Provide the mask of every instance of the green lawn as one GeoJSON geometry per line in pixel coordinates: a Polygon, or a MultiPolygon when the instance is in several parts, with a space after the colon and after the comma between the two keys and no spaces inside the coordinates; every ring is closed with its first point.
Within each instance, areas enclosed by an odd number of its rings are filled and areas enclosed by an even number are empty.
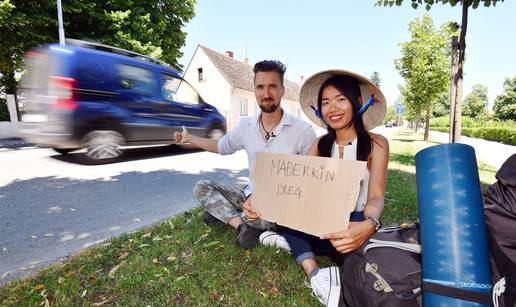
{"type": "MultiPolygon", "coordinates": [[[[88,249],[66,262],[52,266],[31,278],[15,281],[0,289],[0,306],[49,304],[59,306],[137,305],[141,306],[200,305],[317,305],[318,301],[311,296],[311,290],[304,285],[304,275],[291,256],[282,251],[261,246],[249,252],[237,247],[235,243],[235,232],[224,226],[206,226],[202,221],[202,211],[198,208],[166,221],[157,226],[119,237],[97,247],[88,249]]],[[[386,207],[383,219],[385,223],[417,220],[414,153],[435,143],[415,140],[420,137],[407,130],[392,130],[386,135],[390,140],[391,155],[386,196],[386,207]]],[[[480,170],[483,186],[494,182],[495,169],[481,163],[480,170]]]]}

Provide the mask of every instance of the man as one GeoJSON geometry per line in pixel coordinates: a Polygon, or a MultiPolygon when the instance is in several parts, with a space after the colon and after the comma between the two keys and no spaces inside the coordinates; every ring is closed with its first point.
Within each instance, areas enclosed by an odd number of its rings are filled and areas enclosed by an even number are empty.
{"type": "MultiPolygon", "coordinates": [[[[177,143],[189,143],[208,151],[225,155],[231,154],[242,149],[246,151],[248,159],[249,173],[252,174],[256,159],[256,152],[266,152],[296,154],[306,154],[317,137],[309,124],[286,113],[281,107],[281,100],[285,92],[284,81],[285,66],[281,62],[266,60],[257,63],[254,67],[254,89],[256,100],[261,110],[259,115],[242,119],[237,126],[218,141],[189,134],[184,127],[181,133],[177,132],[173,135],[177,143]]],[[[260,219],[248,221],[246,216],[255,214],[250,206],[253,187],[252,177],[245,189],[225,186],[208,180],[202,180],[197,183],[194,189],[194,197],[206,208],[204,220],[207,224],[219,220],[237,229],[237,241],[241,247],[249,249],[255,247],[262,231],[275,228],[273,223],[260,219]]]]}

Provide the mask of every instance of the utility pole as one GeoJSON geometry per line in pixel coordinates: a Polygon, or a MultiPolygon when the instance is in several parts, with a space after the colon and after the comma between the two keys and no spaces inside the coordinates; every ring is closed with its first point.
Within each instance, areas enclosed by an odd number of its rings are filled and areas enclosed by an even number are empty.
{"type": "Polygon", "coordinates": [[[63,25],[62,10],[61,0],[57,0],[58,18],[58,25],[59,41],[60,45],[65,45],[65,37],[63,25]]]}

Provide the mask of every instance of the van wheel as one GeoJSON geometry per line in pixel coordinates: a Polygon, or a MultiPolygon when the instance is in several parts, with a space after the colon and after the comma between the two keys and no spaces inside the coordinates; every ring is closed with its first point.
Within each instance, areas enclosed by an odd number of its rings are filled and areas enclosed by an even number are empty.
{"type": "Polygon", "coordinates": [[[77,148],[51,148],[55,151],[60,154],[66,155],[67,154],[73,151],[77,150],[77,148]]]}
{"type": "Polygon", "coordinates": [[[122,154],[120,147],[124,145],[125,141],[122,135],[116,131],[102,130],[95,131],[92,131],[86,134],[83,139],[83,143],[86,150],[85,157],[87,161],[97,164],[109,163],[112,162],[122,154]]]}
{"type": "Polygon", "coordinates": [[[214,128],[209,131],[208,136],[210,139],[217,140],[221,139],[224,135],[224,131],[222,129],[218,128],[214,128]]]}

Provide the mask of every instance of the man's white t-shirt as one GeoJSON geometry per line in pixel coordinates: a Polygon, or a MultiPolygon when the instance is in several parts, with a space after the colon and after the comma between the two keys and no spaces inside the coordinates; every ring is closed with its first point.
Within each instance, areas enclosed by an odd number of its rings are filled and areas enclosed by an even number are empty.
{"type": "Polygon", "coordinates": [[[253,188],[252,175],[256,159],[256,152],[263,152],[293,154],[306,154],[316,139],[316,135],[313,129],[308,123],[283,112],[283,116],[279,123],[273,131],[273,136],[267,142],[260,131],[260,115],[242,118],[237,126],[220,139],[218,143],[218,152],[223,155],[228,155],[242,149],[246,151],[248,159],[249,171],[249,184],[245,191],[246,196],[252,193],[253,188]]]}

